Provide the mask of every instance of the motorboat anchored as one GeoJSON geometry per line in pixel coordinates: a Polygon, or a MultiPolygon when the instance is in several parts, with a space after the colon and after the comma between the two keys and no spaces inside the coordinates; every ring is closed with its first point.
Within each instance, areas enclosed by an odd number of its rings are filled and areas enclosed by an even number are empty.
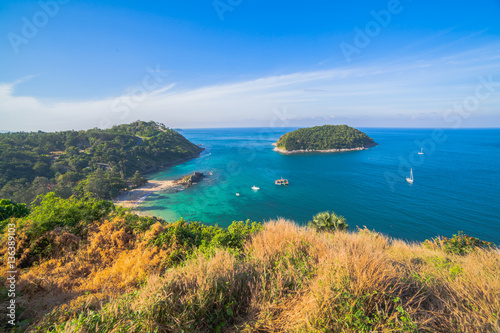
{"type": "Polygon", "coordinates": [[[285,186],[289,184],[289,181],[286,179],[283,178],[275,180],[275,185],[285,185],[285,186]]]}

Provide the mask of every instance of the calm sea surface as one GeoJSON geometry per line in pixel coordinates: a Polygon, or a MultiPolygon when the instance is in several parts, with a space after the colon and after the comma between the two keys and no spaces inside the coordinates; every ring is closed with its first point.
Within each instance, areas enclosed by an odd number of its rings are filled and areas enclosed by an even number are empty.
{"type": "Polygon", "coordinates": [[[195,186],[177,193],[160,193],[149,195],[141,209],[172,222],[182,217],[187,220],[227,226],[234,220],[247,220],[263,221],[283,217],[304,225],[317,212],[331,210],[346,217],[351,229],[364,226],[394,237],[419,241],[439,235],[450,236],[460,230],[473,236],[500,244],[500,129],[447,130],[439,134],[427,129],[398,129],[360,128],[377,142],[378,146],[364,151],[324,154],[283,155],[273,151],[272,144],[283,134],[295,128],[247,128],[243,129],[193,129],[180,131],[189,140],[206,148],[201,157],[167,169],[151,176],[152,179],[175,179],[194,171],[211,172],[210,176],[195,186]],[[274,180],[282,177],[289,179],[289,187],[274,185],[274,180]],[[410,172],[413,167],[414,182],[411,186],[405,179],[410,172]],[[259,191],[252,191],[252,185],[260,187],[259,191]],[[417,154],[423,146],[424,155],[417,154]]]}

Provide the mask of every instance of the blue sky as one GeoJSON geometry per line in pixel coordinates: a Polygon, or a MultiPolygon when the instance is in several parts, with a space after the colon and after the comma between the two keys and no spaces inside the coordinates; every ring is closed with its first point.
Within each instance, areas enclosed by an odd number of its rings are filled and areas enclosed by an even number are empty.
{"type": "Polygon", "coordinates": [[[156,120],[173,127],[304,126],[328,123],[369,127],[500,127],[500,1],[482,0],[473,2],[400,0],[340,2],[318,1],[307,3],[257,0],[111,1],[43,0],[39,1],[3,0],[0,5],[0,130],[56,130],[101,127],[137,120],[156,120]]]}

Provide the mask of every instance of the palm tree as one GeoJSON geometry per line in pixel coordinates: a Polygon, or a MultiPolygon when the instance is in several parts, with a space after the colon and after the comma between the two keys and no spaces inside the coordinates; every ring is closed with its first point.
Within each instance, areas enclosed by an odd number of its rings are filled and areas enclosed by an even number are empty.
{"type": "Polygon", "coordinates": [[[348,229],[348,225],[345,218],[337,215],[333,212],[321,212],[313,217],[312,221],[310,221],[308,225],[318,231],[331,231],[344,230],[348,229]]]}

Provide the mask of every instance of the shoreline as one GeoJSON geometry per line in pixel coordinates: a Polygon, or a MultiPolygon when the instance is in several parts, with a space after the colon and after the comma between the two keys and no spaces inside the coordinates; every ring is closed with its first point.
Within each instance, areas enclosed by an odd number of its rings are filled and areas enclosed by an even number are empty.
{"type": "Polygon", "coordinates": [[[148,183],[138,188],[131,190],[127,191],[113,200],[113,204],[119,205],[126,208],[138,208],[141,203],[150,195],[157,192],[170,189],[181,189],[183,186],[175,181],[177,180],[148,180],[148,183]]]}
{"type": "MultiPolygon", "coordinates": [[[[122,207],[136,209],[146,198],[152,194],[163,190],[174,189],[178,191],[184,188],[184,186],[176,180],[148,180],[146,184],[138,188],[130,190],[127,190],[122,194],[112,200],[113,203],[122,207]]],[[[145,175],[162,171],[166,167],[184,163],[195,158],[199,158],[201,153],[206,149],[199,146],[200,151],[196,154],[165,163],[151,168],[141,173],[141,175],[145,175]]]]}
{"type": "Polygon", "coordinates": [[[366,150],[370,148],[370,147],[345,148],[337,149],[317,150],[310,149],[304,150],[295,150],[289,151],[279,148],[275,146],[273,150],[280,153],[288,155],[292,154],[311,153],[333,153],[344,152],[355,151],[366,150]]]}

